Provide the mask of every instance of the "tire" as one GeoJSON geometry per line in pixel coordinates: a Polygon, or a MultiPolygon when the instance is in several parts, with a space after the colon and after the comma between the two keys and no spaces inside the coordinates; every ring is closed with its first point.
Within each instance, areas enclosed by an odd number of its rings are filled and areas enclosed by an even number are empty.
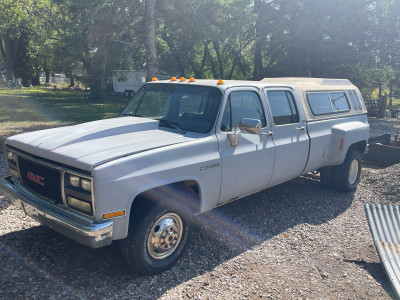
{"type": "Polygon", "coordinates": [[[354,191],[357,187],[360,180],[361,170],[361,156],[359,152],[355,150],[349,150],[346,157],[345,161],[340,165],[336,166],[334,172],[334,182],[335,188],[341,191],[346,192],[354,191]]]}
{"type": "Polygon", "coordinates": [[[129,97],[130,93],[129,91],[125,91],[124,94],[126,97],[129,97]]]}
{"type": "Polygon", "coordinates": [[[133,97],[135,93],[132,91],[130,91],[129,94],[130,97],[133,97]]]}
{"type": "Polygon", "coordinates": [[[127,237],[121,244],[123,255],[128,264],[139,273],[145,275],[154,275],[162,272],[172,267],[177,261],[181,255],[187,243],[191,228],[190,223],[190,219],[187,214],[182,212],[177,209],[170,209],[164,208],[158,205],[153,206],[140,217],[135,224],[131,226],[127,237]]]}
{"type": "Polygon", "coordinates": [[[326,188],[334,188],[334,178],[335,166],[328,166],[320,169],[320,178],[322,185],[326,188]]]}

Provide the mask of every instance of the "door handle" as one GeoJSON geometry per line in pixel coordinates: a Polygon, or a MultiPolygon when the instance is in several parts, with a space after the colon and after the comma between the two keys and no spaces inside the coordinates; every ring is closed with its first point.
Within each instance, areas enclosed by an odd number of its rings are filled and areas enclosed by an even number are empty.
{"type": "Polygon", "coordinates": [[[272,131],[269,131],[265,132],[261,132],[261,135],[266,136],[272,136],[273,134],[273,132],[272,131]]]}
{"type": "Polygon", "coordinates": [[[305,127],[303,126],[294,128],[296,131],[301,131],[305,130],[305,127]]]}

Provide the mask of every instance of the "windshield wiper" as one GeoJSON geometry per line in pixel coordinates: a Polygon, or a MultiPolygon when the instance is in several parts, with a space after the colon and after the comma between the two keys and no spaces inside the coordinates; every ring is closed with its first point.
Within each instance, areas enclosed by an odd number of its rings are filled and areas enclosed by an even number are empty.
{"type": "Polygon", "coordinates": [[[141,115],[132,113],[125,113],[120,116],[130,116],[139,117],[143,117],[141,115]]]}
{"type": "Polygon", "coordinates": [[[178,130],[183,134],[187,133],[186,132],[186,131],[178,127],[175,122],[171,122],[168,120],[164,118],[160,119],[159,120],[160,124],[161,122],[165,123],[170,127],[172,127],[178,130]]]}

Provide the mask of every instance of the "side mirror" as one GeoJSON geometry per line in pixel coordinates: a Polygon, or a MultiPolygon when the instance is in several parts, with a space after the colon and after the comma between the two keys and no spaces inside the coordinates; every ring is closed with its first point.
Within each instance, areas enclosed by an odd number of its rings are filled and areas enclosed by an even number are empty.
{"type": "Polygon", "coordinates": [[[243,118],[240,122],[239,124],[239,128],[241,132],[249,134],[254,134],[259,135],[261,132],[262,124],[260,120],[256,119],[243,118]]]}

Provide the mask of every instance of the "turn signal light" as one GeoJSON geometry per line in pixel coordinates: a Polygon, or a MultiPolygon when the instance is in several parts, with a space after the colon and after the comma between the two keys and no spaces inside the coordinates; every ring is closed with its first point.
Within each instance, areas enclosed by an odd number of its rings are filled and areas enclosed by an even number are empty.
{"type": "Polygon", "coordinates": [[[343,138],[340,140],[340,144],[339,149],[342,150],[343,150],[344,139],[343,138]]]}
{"type": "Polygon", "coordinates": [[[172,77],[171,80],[172,81],[177,81],[176,77],[172,77]]]}
{"type": "Polygon", "coordinates": [[[116,217],[123,216],[125,215],[125,210],[120,210],[122,211],[119,211],[103,214],[103,220],[116,217]]]}

